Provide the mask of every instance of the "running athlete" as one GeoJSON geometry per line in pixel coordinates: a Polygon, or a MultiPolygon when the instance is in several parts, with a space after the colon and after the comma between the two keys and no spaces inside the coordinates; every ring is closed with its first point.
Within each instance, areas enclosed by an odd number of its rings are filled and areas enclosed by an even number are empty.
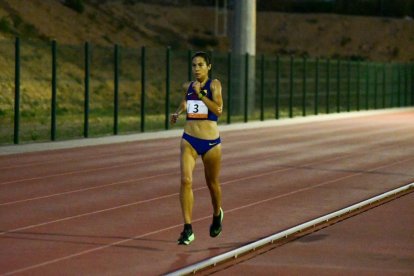
{"type": "Polygon", "coordinates": [[[221,165],[221,142],[217,125],[217,119],[221,116],[223,107],[221,82],[217,79],[211,80],[208,76],[211,65],[209,56],[203,52],[196,52],[192,58],[192,71],[195,77],[195,81],[184,84],[185,96],[175,113],[171,115],[171,124],[176,123],[179,115],[186,110],[186,122],[181,142],[181,158],[180,162],[181,172],[180,200],[184,222],[184,228],[178,240],[178,244],[189,245],[195,238],[192,228],[192,212],[194,201],[192,186],[192,176],[198,155],[201,156],[204,166],[205,176],[206,182],[210,192],[213,209],[213,218],[210,227],[210,237],[216,237],[222,232],[222,222],[224,214],[221,205],[221,189],[219,180],[219,176],[221,165]]]}

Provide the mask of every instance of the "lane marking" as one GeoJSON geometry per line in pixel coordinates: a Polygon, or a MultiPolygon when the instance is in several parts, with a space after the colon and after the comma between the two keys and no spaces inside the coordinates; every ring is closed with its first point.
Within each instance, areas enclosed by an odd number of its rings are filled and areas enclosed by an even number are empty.
{"type": "MultiPolygon", "coordinates": [[[[94,189],[98,189],[128,183],[135,181],[141,181],[141,177],[136,179],[132,179],[98,186],[94,186],[86,188],[73,190],[64,192],[46,195],[29,198],[0,203],[0,206],[4,206],[9,205],[21,203],[37,200],[43,199],[47,199],[53,197],[86,191],[94,189]]],[[[282,155],[278,152],[263,156],[259,158],[255,158],[249,159],[247,160],[252,161],[269,157],[276,155],[281,156],[287,155],[289,153],[285,153],[282,155]]],[[[382,150],[398,146],[399,145],[393,144],[382,148],[382,150]]],[[[164,174],[160,174],[153,177],[149,177],[149,179],[159,177],[165,176],[164,174]]],[[[237,162],[230,162],[230,165],[237,164],[241,162],[239,161],[237,162]]],[[[306,164],[304,165],[300,165],[304,168],[310,164],[306,164]]],[[[348,158],[345,154],[343,158],[348,158]]],[[[200,168],[196,168],[195,170],[200,170],[200,168]]],[[[164,159],[165,161],[170,159],[164,159]]],[[[358,154],[363,154],[362,152],[358,154]]],[[[331,160],[326,160],[329,161],[331,160]]]]}
{"type": "MultiPolygon", "coordinates": [[[[148,160],[139,160],[132,163],[128,163],[128,165],[118,164],[120,165],[114,165],[92,169],[84,170],[76,170],[54,174],[40,176],[36,177],[19,179],[10,181],[0,182],[0,185],[4,185],[17,183],[36,180],[51,178],[61,176],[71,175],[76,174],[80,174],[90,172],[116,168],[123,167],[127,167],[131,165],[137,164],[144,163],[148,162],[148,160]]],[[[402,126],[392,130],[388,130],[385,132],[394,132],[400,130],[406,130],[406,127],[402,126]]],[[[384,131],[383,129],[375,130],[377,129],[372,130],[370,127],[367,131],[375,132],[379,132],[383,133],[384,131]]],[[[152,159],[150,160],[157,161],[166,161],[172,158],[164,159],[156,160],[152,159]]],[[[15,166],[8,167],[0,167],[0,169],[7,169],[17,167],[15,166]]],[[[33,165],[40,165],[43,163],[50,163],[47,161],[43,161],[33,165]]],[[[102,154],[102,156],[113,156],[108,154],[102,154]]],[[[68,161],[73,161],[76,159],[68,159],[68,161]]],[[[366,134],[362,133],[361,136],[366,134]]],[[[326,136],[321,135],[325,138],[326,136]]],[[[91,158],[87,160],[92,160],[91,158]]],[[[26,166],[31,166],[30,164],[26,166]]],[[[365,126],[361,128],[365,128],[365,126]]],[[[99,156],[101,155],[96,155],[99,156]]],[[[22,165],[25,166],[27,165],[22,165]]]]}
{"type": "MultiPolygon", "coordinates": [[[[64,176],[79,174],[83,174],[86,173],[99,171],[118,168],[123,167],[135,166],[141,164],[146,164],[150,161],[146,160],[142,160],[134,162],[126,164],[128,165],[122,164],[115,165],[109,166],[90,169],[80,170],[76,170],[65,172],[36,177],[21,179],[13,180],[0,183],[0,186],[11,184],[36,180],[48,179],[49,178],[64,176]]],[[[165,159],[161,159],[153,160],[153,162],[162,162],[170,159],[163,158],[165,159]]]]}
{"type": "Polygon", "coordinates": [[[170,176],[174,175],[179,174],[179,172],[176,172],[172,173],[168,173],[151,176],[140,178],[132,179],[116,182],[114,182],[102,185],[94,186],[86,188],[79,189],[58,193],[41,196],[35,197],[19,200],[2,203],[0,203],[0,206],[4,206],[33,201],[42,199],[46,199],[59,196],[67,195],[80,192],[83,192],[96,189],[104,188],[112,186],[121,185],[129,183],[139,182],[152,179],[159,177],[170,176]]]}
{"type": "MultiPolygon", "coordinates": [[[[34,224],[0,232],[0,235],[11,233],[34,228],[51,224],[87,216],[115,210],[126,207],[142,204],[175,196],[179,195],[179,193],[174,193],[149,199],[116,206],[109,208],[94,211],[67,217],[55,220],[43,222],[43,223],[34,224]]],[[[409,161],[414,160],[414,156],[404,160],[400,160],[395,162],[384,165],[362,172],[355,173],[350,175],[334,179],[311,186],[304,188],[299,189],[288,193],[276,196],[265,200],[259,201],[258,205],[259,204],[282,197],[292,195],[300,192],[305,191],[339,181],[352,177],[372,172],[376,170],[409,161]]],[[[231,180],[222,183],[221,185],[227,185],[232,183],[260,177],[277,173],[293,170],[293,168],[281,168],[283,169],[274,170],[267,172],[254,175],[231,180]]],[[[204,186],[199,188],[193,189],[194,192],[204,190],[208,188],[204,186]]],[[[331,161],[337,159],[342,159],[342,157],[337,157],[327,160],[323,160],[323,162],[331,161]]],[[[253,203],[248,206],[253,206],[257,204],[253,203]]],[[[318,163],[317,161],[312,163],[318,163]]]]}
{"type": "MultiPolygon", "coordinates": [[[[42,223],[34,224],[0,232],[0,235],[4,235],[4,234],[16,232],[42,226],[59,222],[65,221],[90,215],[98,214],[104,212],[111,211],[122,208],[145,203],[174,196],[179,195],[179,193],[175,193],[171,194],[165,195],[157,197],[151,199],[143,200],[121,205],[116,206],[109,208],[94,211],[67,217],[55,220],[43,222],[42,223]]],[[[293,170],[293,168],[280,168],[282,169],[273,170],[266,172],[258,174],[234,179],[221,183],[221,186],[230,184],[236,182],[260,177],[286,171],[293,170]]],[[[202,187],[193,189],[194,192],[204,190],[209,187],[204,186],[202,187]]],[[[334,158],[326,160],[324,162],[343,158],[340,156],[335,156],[334,158]]],[[[319,162],[312,162],[306,165],[311,165],[315,163],[320,163],[319,162]]]]}
{"type": "MultiPolygon", "coordinates": [[[[180,225],[176,225],[161,229],[138,236],[121,241],[116,242],[111,244],[105,245],[98,248],[91,249],[89,250],[85,250],[86,253],[79,252],[72,255],[61,258],[58,260],[63,260],[71,258],[77,256],[81,255],[101,249],[101,247],[106,248],[115,245],[125,242],[130,241],[135,238],[143,237],[147,236],[172,229],[180,226],[183,224],[178,224],[180,225]]],[[[251,204],[244,207],[243,206],[233,209],[226,211],[228,212],[237,211],[237,210],[245,208],[248,206],[250,207],[252,204],[251,204]]],[[[44,264],[53,263],[59,261],[50,260],[52,261],[45,262],[44,264]]],[[[199,221],[205,219],[207,219],[205,218],[200,218],[194,221],[199,221]]],[[[38,267],[43,265],[39,264],[32,267],[38,267]]],[[[262,202],[260,203],[253,204],[253,205],[261,204],[262,202]]],[[[352,175],[348,177],[351,177],[356,175],[352,175]]],[[[308,190],[312,189],[310,186],[308,190]]],[[[179,193],[177,193],[173,195],[177,195],[179,193]]],[[[299,192],[300,191],[296,191],[295,193],[299,192]]],[[[321,182],[318,186],[322,184],[321,182]]],[[[268,201],[270,200],[266,200],[264,202],[268,201]]],[[[364,173],[360,173],[358,174],[362,174],[364,173]]],[[[23,268],[23,270],[27,270],[25,269],[23,268]]],[[[211,216],[207,217],[208,218],[211,218],[209,217],[211,216]]],[[[284,195],[279,195],[282,196],[284,195]]]]}
{"type": "Polygon", "coordinates": [[[172,276],[181,275],[194,274],[201,269],[217,265],[219,263],[228,260],[237,258],[237,256],[250,252],[265,245],[287,237],[304,230],[317,225],[325,221],[328,221],[371,204],[388,197],[414,188],[414,182],[403,186],[381,194],[331,213],[293,227],[283,231],[267,237],[230,251],[210,258],[167,274],[166,275],[172,276]]]}
{"type": "MultiPolygon", "coordinates": [[[[29,198],[18,200],[0,203],[0,206],[10,205],[19,203],[32,201],[40,199],[44,199],[53,197],[63,195],[90,190],[104,188],[110,186],[117,185],[121,185],[127,183],[149,179],[166,176],[177,174],[181,174],[175,170],[175,172],[166,174],[160,174],[148,177],[143,179],[143,178],[132,179],[101,185],[85,188],[74,190],[58,193],[29,198]]],[[[275,155],[280,156],[288,155],[291,153],[280,154],[278,151],[277,153],[273,153],[263,156],[251,158],[244,158],[250,161],[262,160],[263,158],[267,158],[275,156],[275,155]]],[[[246,162],[244,161],[240,161],[240,159],[236,159],[238,161],[234,162],[229,161],[228,165],[235,165],[246,162]]],[[[204,169],[200,167],[194,169],[200,171],[204,169]]]]}
{"type": "MultiPolygon", "coordinates": [[[[183,226],[182,223],[175,225],[160,229],[133,237],[86,250],[63,257],[54,259],[34,265],[9,272],[3,275],[11,275],[51,264],[76,257],[110,247],[155,234],[183,226]]],[[[229,213],[257,205],[277,199],[313,189],[319,187],[359,175],[364,173],[357,173],[327,181],[311,186],[269,198],[227,210],[226,212],[229,213]]],[[[218,262],[217,256],[185,268],[185,271],[190,270],[189,273],[194,272],[204,267],[212,265],[218,262]]],[[[222,258],[229,259],[228,255],[235,256],[242,254],[238,251],[236,255],[232,255],[235,250],[239,250],[241,248],[219,255],[222,258]]],[[[371,171],[390,166],[407,161],[398,161],[391,164],[381,166],[370,170],[371,171]]],[[[297,232],[297,227],[303,227],[300,225],[289,229],[281,233],[275,234],[278,235],[285,236],[287,232],[293,229],[297,232]]],[[[242,247],[242,250],[250,249],[251,246],[258,247],[257,243],[253,243],[242,247]]],[[[207,219],[211,219],[211,216],[206,216],[192,221],[195,223],[207,219]]],[[[118,207],[114,207],[92,213],[100,213],[107,210],[118,209],[118,207]]],[[[178,192],[174,194],[160,197],[158,198],[167,198],[173,196],[178,196],[178,192]]],[[[414,188],[414,183],[409,184],[402,187],[414,188]]],[[[182,275],[182,270],[174,272],[179,274],[171,274],[174,275],[182,275]]],[[[9,231],[0,233],[1,235],[17,231],[9,231]]],[[[57,221],[61,221],[80,216],[74,216],[72,217],[59,220],[57,221]]],[[[48,224],[48,223],[45,224],[39,224],[30,228],[48,224]]],[[[365,202],[378,197],[377,196],[362,202],[365,202]]],[[[270,237],[275,241],[276,237],[275,235],[270,237]]],[[[344,209],[330,214],[336,214],[344,209]]],[[[384,194],[392,193],[395,189],[384,194]]],[[[318,219],[325,219],[326,215],[318,219]]],[[[315,222],[313,221],[301,225],[313,223],[315,222]]],[[[207,189],[205,188],[200,188],[196,190],[207,189]]],[[[124,206],[131,205],[135,205],[134,204],[127,204],[124,206]]],[[[410,160],[414,159],[414,157],[407,159],[410,160]]],[[[153,201],[153,199],[149,199],[148,201],[153,201]]],[[[264,239],[267,241],[269,237],[264,239]]],[[[360,203],[353,205],[354,206],[360,204],[360,203]]],[[[401,187],[396,189],[403,189],[401,187]]]]}

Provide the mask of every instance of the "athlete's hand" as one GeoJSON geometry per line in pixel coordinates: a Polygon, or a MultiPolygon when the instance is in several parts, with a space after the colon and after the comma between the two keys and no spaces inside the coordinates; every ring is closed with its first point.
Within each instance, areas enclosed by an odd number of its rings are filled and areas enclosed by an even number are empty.
{"type": "Polygon", "coordinates": [[[200,93],[201,89],[201,83],[198,81],[194,81],[193,84],[193,88],[197,94],[198,95],[200,93]]]}
{"type": "Polygon", "coordinates": [[[179,114],[177,113],[173,113],[172,115],[171,113],[170,122],[171,124],[175,124],[177,121],[179,114]]]}

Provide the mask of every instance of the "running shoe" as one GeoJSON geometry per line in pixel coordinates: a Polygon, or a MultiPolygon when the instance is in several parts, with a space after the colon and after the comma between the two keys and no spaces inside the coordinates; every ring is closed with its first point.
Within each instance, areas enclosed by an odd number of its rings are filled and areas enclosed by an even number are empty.
{"type": "Polygon", "coordinates": [[[178,244],[181,245],[189,245],[193,240],[194,242],[195,236],[192,230],[183,230],[183,233],[182,231],[178,240],[178,244]]]}
{"type": "Polygon", "coordinates": [[[222,208],[220,208],[220,215],[218,216],[213,216],[213,221],[210,227],[210,236],[214,238],[215,237],[219,236],[222,230],[222,223],[224,215],[222,208]]]}

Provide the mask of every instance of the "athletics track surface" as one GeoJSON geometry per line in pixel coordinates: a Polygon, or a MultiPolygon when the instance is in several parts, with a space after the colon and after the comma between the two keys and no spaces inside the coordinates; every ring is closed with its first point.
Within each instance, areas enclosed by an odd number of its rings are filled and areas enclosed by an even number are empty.
{"type": "MultiPolygon", "coordinates": [[[[44,151],[38,151],[0,156],[0,274],[39,275],[157,275],[166,273],[241,246],[253,241],[414,181],[414,109],[400,109],[352,114],[345,116],[318,116],[313,118],[249,124],[224,127],[221,133],[223,144],[223,160],[221,180],[223,189],[224,227],[222,235],[214,240],[207,235],[212,213],[208,191],[205,187],[201,162],[197,163],[193,184],[195,200],[193,228],[197,239],[189,246],[177,246],[175,241],[183,227],[178,199],[179,177],[179,131],[169,132],[171,137],[44,151]]],[[[219,272],[222,276],[241,273],[300,273],[306,272],[341,273],[374,274],[378,272],[408,274],[414,270],[413,197],[412,193],[391,202],[277,248],[265,254],[219,272]]],[[[30,152],[30,146],[0,148],[5,153],[25,149],[30,152]]]]}

